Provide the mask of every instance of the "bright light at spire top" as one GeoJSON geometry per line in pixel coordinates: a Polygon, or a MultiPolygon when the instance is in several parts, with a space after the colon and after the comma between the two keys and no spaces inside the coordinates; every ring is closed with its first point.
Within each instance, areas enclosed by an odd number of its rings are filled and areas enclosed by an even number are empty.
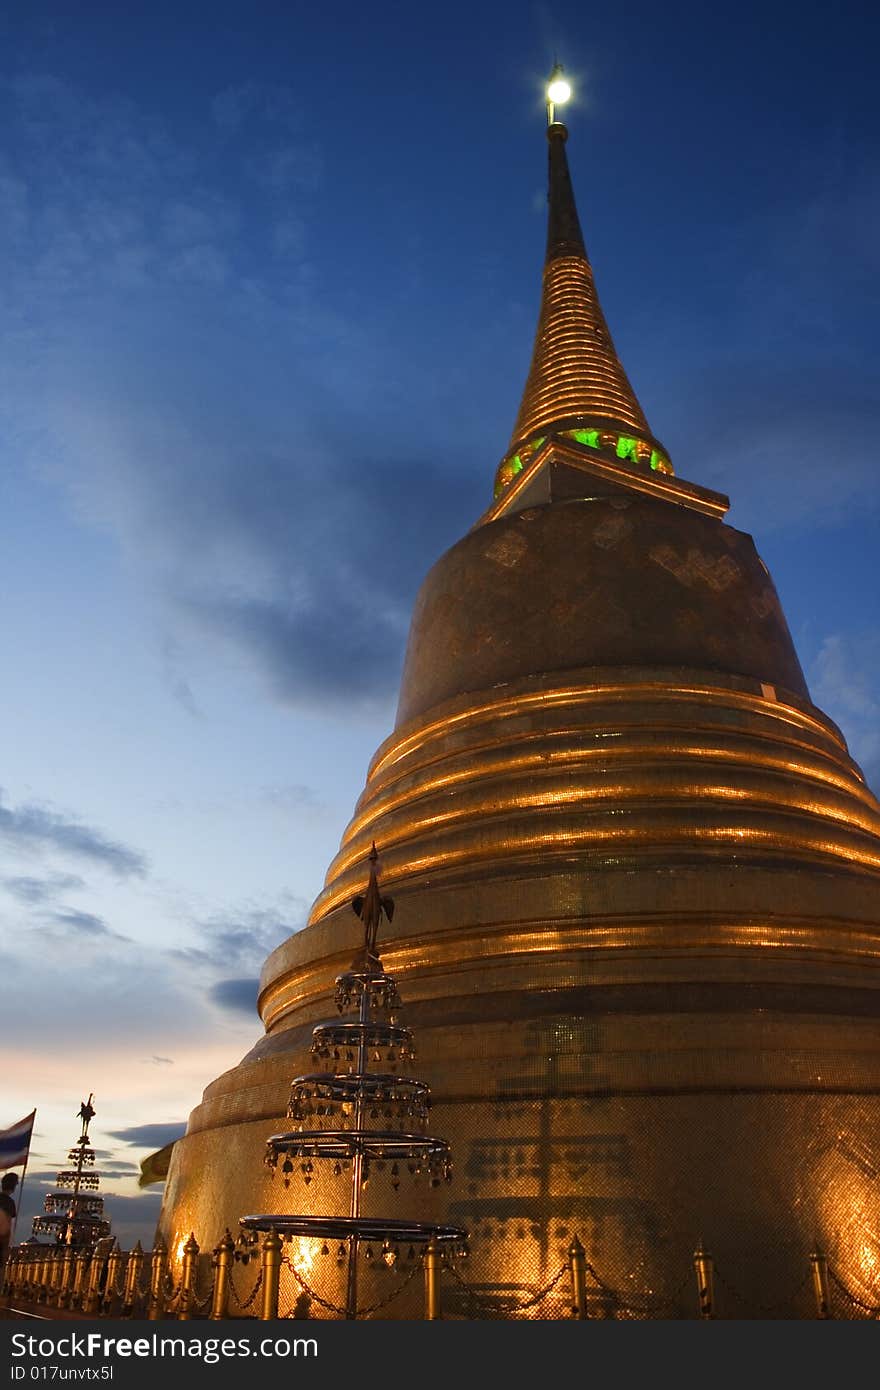
{"type": "Polygon", "coordinates": [[[571,96],[571,87],[564,75],[564,70],[562,64],[556,62],[550,76],[546,90],[548,124],[553,124],[555,117],[555,106],[567,103],[571,96]]]}

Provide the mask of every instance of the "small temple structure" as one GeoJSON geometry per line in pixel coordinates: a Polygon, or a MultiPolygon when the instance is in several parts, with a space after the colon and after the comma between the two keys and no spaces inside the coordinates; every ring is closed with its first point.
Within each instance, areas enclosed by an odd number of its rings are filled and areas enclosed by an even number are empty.
{"type": "MultiPolygon", "coordinates": [[[[294,1128],[269,1137],[264,1163],[282,1184],[294,1209],[240,1217],[241,1234],[270,1232],[296,1247],[289,1263],[308,1298],[312,1287],[303,1276],[334,1249],[337,1277],[320,1297],[323,1307],[353,1320],[375,1305],[388,1306],[400,1295],[382,1288],[378,1300],[365,1299],[361,1290],[365,1266],[390,1269],[408,1264],[429,1247],[466,1253],[466,1232],[460,1228],[422,1219],[403,1219],[387,1211],[397,1209],[400,1185],[423,1177],[434,1189],[453,1178],[449,1143],[428,1132],[431,1088],[408,1073],[415,1056],[413,1032],[400,1018],[401,1001],[394,979],[384,971],[377,940],[382,919],[391,920],[394,901],[379,890],[377,849],[372,844],[366,893],[356,896],[351,905],[363,924],[364,942],[348,969],[336,978],[335,999],[339,1018],[315,1026],[310,1055],[321,1068],[293,1079],[287,1115],[294,1128]],[[311,1184],[327,1184],[320,1214],[303,1212],[304,1199],[311,1184]],[[368,1203],[367,1186],[382,1188],[377,1206],[368,1203]]],[[[399,1287],[402,1293],[412,1281],[407,1270],[399,1287]]]]}
{"type": "Polygon", "coordinates": [[[653,432],[618,356],[597,295],[569,172],[566,128],[548,106],[549,218],[538,328],[521,406],[481,518],[429,571],[414,607],[394,730],[378,750],[306,928],[269,955],[258,995],[265,1034],[239,1065],[209,1085],[171,1159],[160,1228],[170,1250],[192,1229],[210,1244],[244,1211],[271,1209],[269,1177],[255,1179],[264,1147],[285,1112],[290,1075],[303,1072],[315,1029],[331,1012],[336,979],[358,945],[350,908],[373,840],[382,847],[383,883],[398,907],[383,936],[383,962],[405,991],[439,1132],[450,1136],[458,1158],[440,1218],[470,1231],[470,1280],[490,1299],[524,1307],[578,1233],[598,1281],[590,1292],[603,1316],[686,1316],[692,1253],[704,1241],[744,1317],[810,1315],[803,1273],[817,1243],[866,1306],[880,1298],[880,808],[836,725],[813,704],[773,582],[750,536],[726,524],[727,497],[675,475],[670,454],[653,432]]]}
{"type": "Polygon", "coordinates": [[[99,1240],[110,1235],[111,1226],[104,1213],[104,1198],[99,1192],[101,1173],[94,1167],[96,1156],[88,1134],[89,1124],[95,1113],[92,1094],[82,1103],[77,1114],[81,1120],[81,1133],[67,1155],[68,1166],[57,1173],[55,1190],[45,1194],[43,1214],[34,1217],[32,1229],[35,1237],[45,1234],[53,1236],[56,1244],[78,1250],[91,1250],[99,1240]]]}

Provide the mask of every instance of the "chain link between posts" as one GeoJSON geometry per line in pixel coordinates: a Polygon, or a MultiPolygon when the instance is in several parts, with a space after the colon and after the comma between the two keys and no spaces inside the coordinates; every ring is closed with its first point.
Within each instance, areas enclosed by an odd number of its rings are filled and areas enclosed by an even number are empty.
{"type": "Polygon", "coordinates": [[[198,1290],[198,1276],[194,1280],[192,1293],[193,1301],[193,1308],[199,1314],[206,1312],[210,1307],[212,1302],[215,1284],[215,1278],[212,1271],[207,1293],[200,1296],[198,1290]]]}
{"type": "Polygon", "coordinates": [[[801,1281],[794,1289],[788,1297],[768,1303],[760,1303],[751,1298],[744,1297],[729,1283],[719,1271],[716,1264],[714,1268],[714,1276],[717,1281],[734,1300],[743,1307],[753,1307],[758,1313],[771,1314],[786,1309],[790,1310],[798,1296],[813,1277],[809,1269],[801,1281]]]}
{"type": "MultiPolygon", "coordinates": [[[[282,1264],[290,1269],[295,1279],[305,1293],[320,1306],[341,1316],[346,1316],[346,1308],[321,1297],[308,1283],[295,1267],[291,1260],[286,1255],[282,1260],[282,1264]]],[[[367,1307],[357,1308],[355,1316],[359,1318],[367,1317],[387,1306],[402,1293],[419,1272],[420,1266],[417,1262],[412,1270],[400,1284],[380,1301],[367,1307]]],[[[294,1316],[292,1308],[284,1317],[289,1318],[294,1316]]]]}
{"type": "Polygon", "coordinates": [[[869,1305],[865,1303],[852,1293],[836,1274],[833,1268],[829,1268],[828,1272],[831,1280],[844,1296],[855,1306],[861,1309],[865,1312],[871,1315],[872,1319],[877,1319],[880,1314],[880,1305],[869,1305]]]}
{"type": "Polygon", "coordinates": [[[235,1287],[231,1269],[229,1272],[229,1289],[236,1306],[243,1312],[252,1305],[258,1293],[262,1286],[263,1278],[263,1271],[261,1266],[254,1287],[245,1301],[241,1300],[235,1287]]]}
{"type": "Polygon", "coordinates": [[[182,1282],[176,1285],[174,1284],[173,1277],[170,1273],[166,1272],[164,1282],[164,1287],[163,1292],[165,1301],[166,1309],[170,1309],[179,1299],[180,1293],[182,1289],[182,1282]]]}
{"type": "Polygon", "coordinates": [[[614,1306],[622,1311],[639,1313],[651,1311],[658,1312],[664,1309],[669,1310],[678,1306],[678,1300],[692,1277],[690,1273],[686,1274],[672,1294],[664,1296],[645,1295],[641,1305],[624,1301],[621,1292],[606,1283],[601,1277],[589,1261],[585,1261],[585,1269],[592,1277],[602,1292],[614,1300],[614,1306]]]}
{"type": "Polygon", "coordinates": [[[523,1311],[540,1303],[555,1287],[569,1268],[568,1262],[564,1262],[558,1271],[543,1289],[523,1301],[512,1302],[508,1299],[492,1299],[476,1294],[451,1261],[444,1259],[444,1265],[450,1272],[458,1285],[463,1289],[470,1300],[479,1308],[502,1313],[523,1311]]]}

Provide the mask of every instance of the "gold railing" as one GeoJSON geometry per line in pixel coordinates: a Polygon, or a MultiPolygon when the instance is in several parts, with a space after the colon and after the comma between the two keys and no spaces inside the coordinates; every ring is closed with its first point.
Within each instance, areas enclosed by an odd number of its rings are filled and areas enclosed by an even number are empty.
{"type": "MultiPolygon", "coordinates": [[[[271,1231],[243,1258],[246,1267],[255,1256],[260,1260],[248,1292],[237,1289],[232,1265],[240,1257],[229,1231],[208,1256],[191,1235],[184,1245],[178,1283],[171,1275],[167,1251],[161,1244],[145,1252],[138,1241],[129,1253],[102,1243],[93,1251],[22,1245],[9,1249],[0,1296],[10,1312],[19,1307],[52,1317],[55,1310],[64,1310],[67,1316],[148,1319],[302,1318],[313,1302],[332,1315],[345,1316],[345,1309],[320,1296],[286,1256],[279,1233],[271,1231]],[[280,1308],[281,1271],[288,1268],[299,1295],[289,1308],[280,1308]]],[[[490,1299],[469,1286],[452,1257],[432,1240],[420,1258],[424,1290],[423,1317],[428,1320],[442,1319],[441,1283],[445,1273],[472,1317],[540,1316],[540,1305],[561,1285],[567,1300],[561,1305],[558,1292],[552,1315],[584,1320],[593,1317],[682,1317],[681,1297],[694,1276],[693,1313],[701,1319],[717,1318],[716,1280],[726,1292],[730,1316],[741,1316],[736,1307],[754,1302],[726,1283],[701,1241],[679,1288],[665,1299],[653,1294],[642,1303],[613,1289],[593,1267],[579,1238],[574,1236],[565,1259],[545,1287],[519,1302],[490,1299]]],[[[880,1318],[880,1308],[854,1294],[820,1250],[811,1251],[804,1263],[804,1279],[782,1301],[756,1309],[767,1316],[796,1317],[795,1302],[808,1283],[811,1287],[816,1319],[880,1318]]],[[[420,1271],[417,1263],[402,1283],[381,1302],[359,1311],[358,1316],[373,1316],[385,1310],[420,1271]]]]}

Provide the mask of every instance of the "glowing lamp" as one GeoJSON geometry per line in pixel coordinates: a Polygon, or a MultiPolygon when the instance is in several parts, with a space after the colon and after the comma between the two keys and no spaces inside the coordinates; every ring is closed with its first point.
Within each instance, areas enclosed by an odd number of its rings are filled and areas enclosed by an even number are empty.
{"type": "Polygon", "coordinates": [[[571,88],[569,83],[563,77],[555,76],[548,85],[547,90],[547,96],[549,101],[556,105],[561,105],[567,103],[571,96],[571,88]]]}
{"type": "Polygon", "coordinates": [[[548,124],[553,124],[555,120],[555,106],[565,104],[571,97],[571,87],[564,75],[562,64],[556,63],[550,75],[546,90],[548,124]]]}

